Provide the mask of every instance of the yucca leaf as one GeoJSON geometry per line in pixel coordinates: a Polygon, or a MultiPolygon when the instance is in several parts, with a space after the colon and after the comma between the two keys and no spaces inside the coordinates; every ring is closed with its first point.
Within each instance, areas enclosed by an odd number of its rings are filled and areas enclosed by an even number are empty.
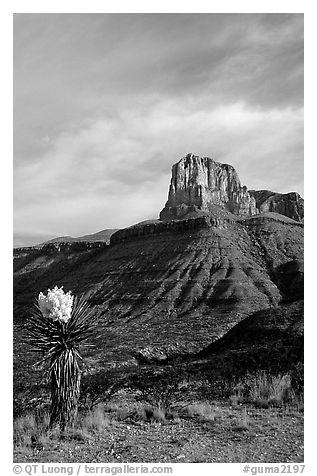
{"type": "Polygon", "coordinates": [[[85,341],[94,334],[98,326],[98,319],[83,296],[79,298],[75,297],[70,319],[66,322],[55,321],[43,315],[39,306],[35,303],[33,315],[26,321],[25,330],[28,342],[33,350],[44,353],[43,358],[34,365],[46,364],[46,375],[51,384],[51,411],[50,424],[59,423],[62,429],[70,422],[76,413],[80,389],[81,369],[79,363],[86,365],[80,353],[78,348],[90,348],[94,345],[85,341]]]}

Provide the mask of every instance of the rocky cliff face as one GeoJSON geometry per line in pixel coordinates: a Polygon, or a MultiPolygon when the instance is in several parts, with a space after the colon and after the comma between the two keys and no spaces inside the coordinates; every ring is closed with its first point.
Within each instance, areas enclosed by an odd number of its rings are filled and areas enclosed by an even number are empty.
{"type": "Polygon", "coordinates": [[[258,213],[255,199],[247,190],[245,186],[242,187],[237,173],[233,167],[229,165],[220,163],[208,157],[200,157],[193,154],[188,154],[172,167],[172,177],[169,190],[168,200],[160,215],[161,220],[179,219],[183,217],[187,214],[194,211],[209,211],[211,206],[217,205],[225,208],[234,214],[244,216],[258,213]]]}
{"type": "Polygon", "coordinates": [[[255,198],[256,202],[256,206],[260,213],[267,212],[273,212],[281,214],[289,217],[297,221],[302,222],[304,218],[304,201],[297,192],[293,192],[285,194],[276,193],[266,190],[258,190],[260,191],[250,190],[250,195],[255,198]]]}
{"type": "Polygon", "coordinates": [[[256,215],[260,213],[271,212],[281,214],[299,222],[303,222],[304,210],[304,200],[295,192],[281,194],[265,190],[255,191],[248,191],[246,186],[241,186],[237,172],[231,165],[219,163],[208,157],[200,157],[189,153],[173,166],[168,198],[164,208],[160,213],[160,220],[167,221],[188,218],[202,213],[214,215],[216,207],[235,215],[244,217],[256,215]]]}

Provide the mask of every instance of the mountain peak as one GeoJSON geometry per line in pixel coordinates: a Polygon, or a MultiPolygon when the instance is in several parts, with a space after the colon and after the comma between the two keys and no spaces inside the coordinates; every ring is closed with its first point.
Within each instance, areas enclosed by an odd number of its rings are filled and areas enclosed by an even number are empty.
{"type": "Polygon", "coordinates": [[[169,191],[168,200],[160,215],[161,220],[181,219],[191,212],[208,212],[215,204],[235,214],[243,216],[258,214],[255,198],[250,195],[245,186],[241,186],[240,180],[236,171],[231,165],[220,163],[209,157],[202,157],[189,153],[172,166],[172,176],[169,191]]]}
{"type": "Polygon", "coordinates": [[[172,166],[172,175],[169,190],[168,199],[163,209],[160,213],[160,220],[165,221],[184,219],[194,215],[207,214],[213,215],[216,209],[239,216],[251,216],[267,212],[279,213],[302,223],[304,215],[304,201],[297,192],[292,192],[283,194],[265,190],[256,191],[252,190],[248,191],[247,186],[242,186],[238,175],[234,167],[228,164],[220,163],[209,157],[202,157],[189,153],[172,166]]]}

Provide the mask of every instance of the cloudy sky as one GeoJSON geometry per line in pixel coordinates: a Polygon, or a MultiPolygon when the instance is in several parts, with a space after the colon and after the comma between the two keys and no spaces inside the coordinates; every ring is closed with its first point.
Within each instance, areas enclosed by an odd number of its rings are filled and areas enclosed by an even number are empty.
{"type": "Polygon", "coordinates": [[[281,192],[297,191],[303,195],[303,15],[299,14],[14,14],[14,222],[15,246],[34,244],[55,236],[68,235],[77,236],[109,228],[125,227],[142,220],[156,217],[166,201],[172,164],[188,153],[213,157],[218,161],[232,164],[238,171],[241,181],[251,189],[268,189],[281,192]]]}

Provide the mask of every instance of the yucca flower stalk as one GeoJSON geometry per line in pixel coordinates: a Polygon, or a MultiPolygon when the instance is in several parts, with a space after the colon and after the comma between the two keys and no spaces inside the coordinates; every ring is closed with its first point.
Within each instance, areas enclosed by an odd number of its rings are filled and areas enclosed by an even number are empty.
{"type": "Polygon", "coordinates": [[[92,347],[84,341],[91,336],[97,326],[97,319],[84,298],[73,297],[70,292],[64,293],[63,289],[56,286],[53,290],[49,289],[46,296],[42,293],[39,294],[33,313],[26,324],[29,343],[34,350],[42,353],[42,359],[35,365],[46,364],[46,376],[50,385],[51,395],[50,418],[50,428],[58,424],[63,431],[74,422],[77,412],[80,393],[81,369],[82,357],[79,350],[85,347],[92,347]]]}

